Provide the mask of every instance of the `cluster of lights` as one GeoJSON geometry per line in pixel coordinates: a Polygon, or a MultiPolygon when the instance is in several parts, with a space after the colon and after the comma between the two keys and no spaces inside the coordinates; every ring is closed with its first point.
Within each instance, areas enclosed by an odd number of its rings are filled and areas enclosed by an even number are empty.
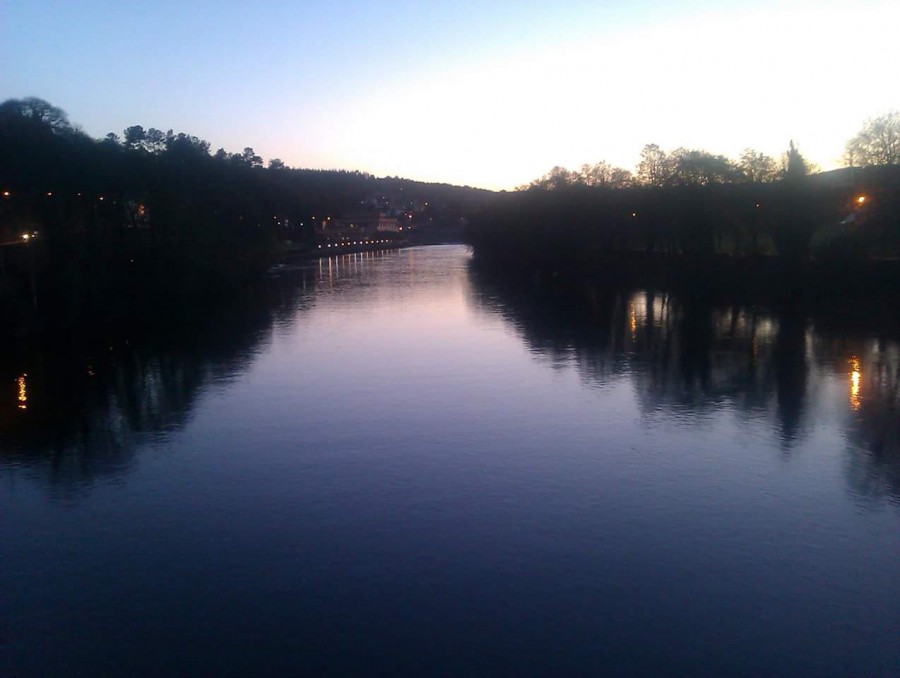
{"type": "MultiPolygon", "coordinates": [[[[12,192],[8,190],[5,190],[0,193],[4,198],[10,198],[13,196],[12,192]]],[[[46,197],[54,197],[54,191],[47,191],[44,193],[46,197]]],[[[101,201],[105,201],[105,196],[98,196],[97,200],[101,201]]],[[[75,194],[77,197],[81,197],[83,193],[79,192],[75,194]]]]}
{"type": "MultiPolygon", "coordinates": [[[[326,245],[327,248],[335,247],[335,248],[344,246],[357,245],[385,244],[391,242],[385,239],[383,240],[355,241],[348,241],[339,243],[329,244],[326,245]]],[[[317,248],[322,249],[323,245],[319,244],[317,248]]]]}

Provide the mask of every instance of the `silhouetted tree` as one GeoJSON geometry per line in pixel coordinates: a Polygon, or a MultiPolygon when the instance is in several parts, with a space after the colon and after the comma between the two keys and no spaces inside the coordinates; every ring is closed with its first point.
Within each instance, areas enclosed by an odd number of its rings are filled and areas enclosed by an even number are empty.
{"type": "Polygon", "coordinates": [[[617,167],[611,165],[605,161],[600,161],[592,165],[588,164],[583,165],[581,169],[580,182],[588,186],[592,186],[608,188],[624,188],[631,185],[633,179],[630,171],[617,167]]]}
{"type": "Polygon", "coordinates": [[[752,183],[762,183],[775,181],[779,176],[779,168],[774,158],[756,150],[748,148],[741,152],[738,168],[743,179],[752,183]]]}
{"type": "Polygon", "coordinates": [[[25,118],[41,125],[57,133],[70,133],[75,130],[69,122],[67,114],[61,109],[50,104],[44,100],[36,97],[29,97],[19,100],[8,100],[0,104],[0,117],[14,117],[25,118]]]}
{"type": "Polygon", "coordinates": [[[637,170],[638,183],[649,186],[662,186],[667,185],[671,182],[674,171],[674,160],[656,144],[648,144],[641,150],[641,158],[637,170]]]}
{"type": "Polygon", "coordinates": [[[673,172],[673,178],[676,183],[684,185],[705,185],[730,182],[737,174],[735,167],[728,159],[720,155],[713,155],[705,151],[679,148],[670,155],[670,162],[674,163],[673,172]]]}
{"type": "Polygon", "coordinates": [[[232,159],[236,164],[253,168],[262,166],[262,158],[255,154],[254,150],[250,147],[245,147],[242,153],[232,155],[232,159]]]}
{"type": "Polygon", "coordinates": [[[167,135],[165,141],[165,149],[168,154],[173,155],[180,155],[191,154],[204,156],[208,156],[210,147],[209,142],[185,133],[179,133],[175,135],[170,131],[167,135]]]}
{"type": "Polygon", "coordinates": [[[861,130],[846,144],[845,159],[849,166],[888,165],[900,163],[900,113],[893,111],[880,116],[868,119],[861,130]]]}
{"type": "MultiPolygon", "coordinates": [[[[156,154],[163,152],[166,148],[167,134],[156,128],[149,128],[143,141],[145,150],[151,153],[156,154]]],[[[171,129],[168,134],[171,135],[171,129]]]]}
{"type": "Polygon", "coordinates": [[[521,187],[525,189],[534,188],[548,190],[558,190],[570,186],[581,183],[581,178],[577,172],[572,171],[560,166],[555,166],[549,172],[525,187],[521,187]]]}
{"type": "Polygon", "coordinates": [[[783,157],[783,169],[784,179],[788,181],[796,181],[809,174],[809,167],[806,161],[795,146],[791,139],[788,150],[783,157]]]}
{"type": "Polygon", "coordinates": [[[124,144],[129,148],[137,150],[143,147],[143,143],[146,137],[146,132],[142,126],[138,125],[128,127],[124,131],[124,144]]]}

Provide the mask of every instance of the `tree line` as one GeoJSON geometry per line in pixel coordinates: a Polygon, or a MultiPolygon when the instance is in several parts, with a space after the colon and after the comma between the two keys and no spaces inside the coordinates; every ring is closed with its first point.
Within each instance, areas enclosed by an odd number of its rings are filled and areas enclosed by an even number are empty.
{"type": "Polygon", "coordinates": [[[311,248],[316,222],[357,209],[367,199],[400,195],[405,200],[455,209],[489,195],[487,191],[393,178],[377,178],[364,172],[291,168],[275,157],[264,167],[262,158],[249,146],[239,152],[211,151],[209,142],[189,133],[135,125],[93,140],[72,123],[63,110],[39,98],[11,99],[0,104],[0,308],[14,319],[39,314],[43,320],[78,322],[89,314],[113,317],[136,308],[171,311],[173,304],[186,305],[188,300],[233,291],[269,268],[289,248],[311,248]]]}
{"type": "MultiPolygon", "coordinates": [[[[788,150],[778,159],[752,148],[745,149],[736,161],[725,156],[698,149],[678,148],[669,153],[656,144],[648,144],[641,150],[640,159],[635,172],[612,165],[605,161],[583,165],[576,171],[557,166],[541,177],[519,188],[519,190],[537,189],[552,190],[574,185],[608,188],[627,188],[637,186],[683,186],[738,183],[766,183],[815,173],[819,169],[803,157],[791,140],[788,150]]],[[[867,120],[857,134],[846,143],[844,161],[847,167],[862,167],[900,164],[900,113],[892,111],[867,120]]]]}
{"type": "MultiPolygon", "coordinates": [[[[557,167],[537,181],[510,194],[473,219],[466,236],[479,260],[503,270],[538,271],[560,274],[620,275],[643,283],[664,283],[665,272],[716,271],[706,279],[733,286],[756,284],[773,271],[801,271],[813,264],[832,288],[866,287],[876,269],[893,280],[899,277],[894,262],[900,258],[900,168],[897,151],[900,140],[900,115],[893,113],[869,120],[847,145],[847,168],[816,173],[792,141],[780,161],[748,148],[737,163],[703,151],[679,149],[670,153],[652,144],[645,147],[635,174],[603,162],[585,166],[577,173],[557,167]],[[847,262],[858,262],[851,273],[847,262]]],[[[887,289],[880,279],[870,292],[887,289]]]]}

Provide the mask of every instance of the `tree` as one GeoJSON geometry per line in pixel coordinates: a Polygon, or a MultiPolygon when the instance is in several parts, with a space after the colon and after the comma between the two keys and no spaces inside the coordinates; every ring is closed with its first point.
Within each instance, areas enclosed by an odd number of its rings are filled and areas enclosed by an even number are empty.
{"type": "Polygon", "coordinates": [[[861,130],[846,144],[845,159],[849,166],[888,165],[900,163],[900,113],[892,111],[883,115],[866,120],[861,130]]]}
{"type": "Polygon", "coordinates": [[[151,128],[147,130],[144,142],[144,149],[153,154],[158,154],[162,152],[166,149],[167,135],[159,129],[151,128]]]}
{"type": "Polygon", "coordinates": [[[704,185],[730,182],[737,173],[731,161],[720,155],[713,155],[705,151],[679,148],[670,155],[670,161],[673,165],[672,172],[674,180],[683,185],[704,185]]]}
{"type": "Polygon", "coordinates": [[[789,261],[798,261],[808,257],[810,242],[818,221],[812,208],[814,203],[809,182],[802,181],[809,172],[809,166],[791,140],[788,151],[783,155],[783,188],[781,195],[780,218],[772,226],[771,236],[780,256],[789,261]]]}
{"type": "Polygon", "coordinates": [[[262,158],[256,154],[251,147],[245,147],[242,153],[238,154],[237,153],[232,155],[232,161],[236,164],[253,168],[262,166],[262,158]]]}
{"type": "Polygon", "coordinates": [[[165,143],[165,150],[168,156],[178,156],[182,157],[193,156],[197,157],[209,155],[210,146],[208,142],[197,137],[182,132],[175,135],[171,130],[166,134],[165,143]]]}
{"type": "Polygon", "coordinates": [[[31,120],[45,127],[58,134],[71,133],[75,131],[69,122],[67,114],[61,109],[52,105],[45,100],[35,97],[28,97],[20,100],[11,99],[4,102],[0,107],[0,116],[16,116],[31,120]]]}
{"type": "Polygon", "coordinates": [[[648,144],[641,150],[641,160],[637,169],[637,179],[640,184],[652,186],[664,186],[671,182],[674,171],[674,160],[656,144],[648,144]]]}
{"type": "Polygon", "coordinates": [[[124,136],[124,143],[126,147],[136,150],[143,147],[143,143],[146,138],[146,132],[142,126],[138,125],[127,127],[123,132],[124,136]]]}
{"type": "Polygon", "coordinates": [[[743,179],[748,182],[755,183],[765,183],[775,181],[779,175],[779,171],[778,166],[774,158],[756,150],[748,148],[741,153],[738,165],[738,169],[743,179]]]}
{"type": "Polygon", "coordinates": [[[809,166],[791,139],[789,147],[783,158],[783,173],[785,180],[794,181],[803,177],[809,173],[809,166]]]}
{"type": "Polygon", "coordinates": [[[268,169],[273,170],[282,170],[286,168],[285,164],[282,160],[278,158],[273,158],[275,159],[270,159],[268,165],[268,169]]]}
{"type": "Polygon", "coordinates": [[[632,183],[632,176],[630,171],[621,168],[615,167],[604,161],[600,161],[592,165],[586,164],[581,167],[580,182],[586,185],[609,188],[624,188],[628,186],[632,183]]]}
{"type": "Polygon", "coordinates": [[[577,184],[582,183],[581,177],[578,173],[559,166],[554,166],[549,172],[538,179],[523,187],[525,189],[536,188],[546,190],[558,190],[565,187],[577,184]]]}
{"type": "Polygon", "coordinates": [[[154,154],[159,154],[166,150],[169,143],[173,137],[172,131],[165,133],[158,129],[154,128],[150,128],[146,130],[140,125],[136,125],[128,127],[124,131],[124,143],[126,147],[135,150],[142,150],[154,154]]]}

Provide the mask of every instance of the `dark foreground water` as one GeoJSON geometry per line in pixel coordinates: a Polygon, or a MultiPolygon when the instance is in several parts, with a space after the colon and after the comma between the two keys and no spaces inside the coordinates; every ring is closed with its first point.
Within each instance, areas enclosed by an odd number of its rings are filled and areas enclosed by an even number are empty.
{"type": "Polygon", "coordinates": [[[0,360],[0,557],[0,675],[59,675],[220,673],[597,674],[898,675],[900,663],[900,347],[878,317],[853,324],[636,291],[581,290],[570,296],[499,284],[473,270],[463,247],[437,247],[329,259],[272,279],[257,298],[228,309],[199,309],[195,326],[150,337],[68,338],[56,345],[10,347],[0,360]]]}

